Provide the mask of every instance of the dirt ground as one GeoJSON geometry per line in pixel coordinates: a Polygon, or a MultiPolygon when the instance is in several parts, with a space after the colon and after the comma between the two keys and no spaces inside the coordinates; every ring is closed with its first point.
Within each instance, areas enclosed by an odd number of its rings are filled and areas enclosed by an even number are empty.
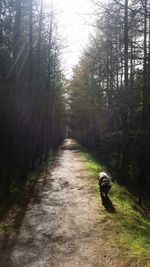
{"type": "Polygon", "coordinates": [[[95,185],[96,181],[89,177],[85,166],[76,147],[76,143],[70,139],[65,140],[54,168],[49,167],[48,171],[41,176],[35,189],[38,193],[38,197],[33,197],[28,206],[21,224],[14,239],[7,242],[7,244],[0,257],[0,267],[87,267],[121,267],[126,264],[118,258],[118,253],[115,249],[108,245],[106,231],[111,229],[111,224],[103,207],[95,192],[95,185]]]}

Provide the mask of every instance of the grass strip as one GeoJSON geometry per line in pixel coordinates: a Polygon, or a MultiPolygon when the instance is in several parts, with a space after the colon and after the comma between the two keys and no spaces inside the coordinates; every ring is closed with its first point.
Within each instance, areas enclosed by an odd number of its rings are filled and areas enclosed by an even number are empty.
{"type": "Polygon", "coordinates": [[[18,224],[17,219],[18,221],[19,216],[28,204],[29,202],[35,187],[41,174],[46,173],[48,168],[55,160],[58,154],[58,151],[51,151],[49,154],[48,159],[45,161],[34,170],[29,173],[28,174],[26,181],[26,183],[22,183],[20,178],[20,181],[15,181],[11,186],[11,191],[9,196],[1,203],[0,210],[0,240],[2,240],[10,234],[10,233],[18,224]]]}
{"type": "MultiPolygon", "coordinates": [[[[109,196],[114,206],[116,211],[113,213],[107,213],[107,219],[112,223],[110,229],[111,234],[109,233],[110,238],[108,237],[110,243],[119,250],[120,257],[125,256],[130,262],[137,262],[134,266],[143,267],[150,267],[150,223],[149,219],[145,218],[141,215],[139,211],[140,209],[135,202],[131,194],[124,187],[120,185],[112,179],[111,175],[110,175],[112,186],[109,196]]],[[[80,147],[81,156],[84,161],[90,176],[95,179],[96,179],[98,172],[105,171],[109,174],[109,171],[96,160],[93,155],[87,152],[84,148],[80,147]]],[[[97,194],[99,194],[98,185],[97,186],[97,194]]],[[[130,267],[134,265],[131,263],[130,267]]]]}

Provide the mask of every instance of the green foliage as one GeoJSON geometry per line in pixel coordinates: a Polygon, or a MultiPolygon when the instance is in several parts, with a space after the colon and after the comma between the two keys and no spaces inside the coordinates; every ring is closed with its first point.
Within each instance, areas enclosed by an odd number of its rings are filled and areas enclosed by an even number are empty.
{"type": "MultiPolygon", "coordinates": [[[[108,235],[107,237],[112,246],[116,247],[119,251],[120,256],[124,255],[123,256],[129,260],[137,262],[137,266],[142,267],[148,267],[150,263],[150,221],[142,216],[140,212],[140,209],[135,202],[132,196],[126,189],[115,182],[112,182],[112,188],[109,195],[112,202],[115,207],[115,213],[107,213],[106,217],[109,222],[111,226],[108,231],[108,235]]],[[[89,173],[92,178],[96,178],[99,171],[104,171],[104,170],[108,172],[104,166],[100,165],[96,159],[84,149],[81,147],[80,152],[81,150],[81,156],[84,161],[86,166],[89,173]]],[[[97,198],[99,196],[98,184],[97,186],[97,198]]]]}

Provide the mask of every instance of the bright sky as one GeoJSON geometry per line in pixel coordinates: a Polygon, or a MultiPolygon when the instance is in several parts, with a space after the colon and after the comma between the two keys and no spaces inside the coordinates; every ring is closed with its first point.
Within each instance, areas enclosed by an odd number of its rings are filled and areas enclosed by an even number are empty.
{"type": "MultiPolygon", "coordinates": [[[[79,59],[80,56],[83,49],[87,44],[88,42],[88,38],[89,34],[92,30],[92,26],[88,25],[92,23],[93,13],[93,9],[94,9],[93,5],[90,0],[53,0],[53,4],[54,8],[57,12],[58,28],[60,29],[61,35],[64,40],[65,49],[63,51],[63,59],[65,71],[65,73],[68,77],[70,76],[72,72],[71,71],[72,67],[78,63],[79,59]]],[[[51,2],[50,0],[45,0],[47,4],[51,2]]]]}

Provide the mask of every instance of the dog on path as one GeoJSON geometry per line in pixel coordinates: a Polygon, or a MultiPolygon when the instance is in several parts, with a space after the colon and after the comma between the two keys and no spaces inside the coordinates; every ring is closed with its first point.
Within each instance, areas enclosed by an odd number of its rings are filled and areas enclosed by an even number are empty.
{"type": "Polygon", "coordinates": [[[107,197],[108,193],[111,188],[110,180],[108,176],[105,172],[100,172],[98,175],[99,186],[102,199],[103,197],[107,197]]]}

